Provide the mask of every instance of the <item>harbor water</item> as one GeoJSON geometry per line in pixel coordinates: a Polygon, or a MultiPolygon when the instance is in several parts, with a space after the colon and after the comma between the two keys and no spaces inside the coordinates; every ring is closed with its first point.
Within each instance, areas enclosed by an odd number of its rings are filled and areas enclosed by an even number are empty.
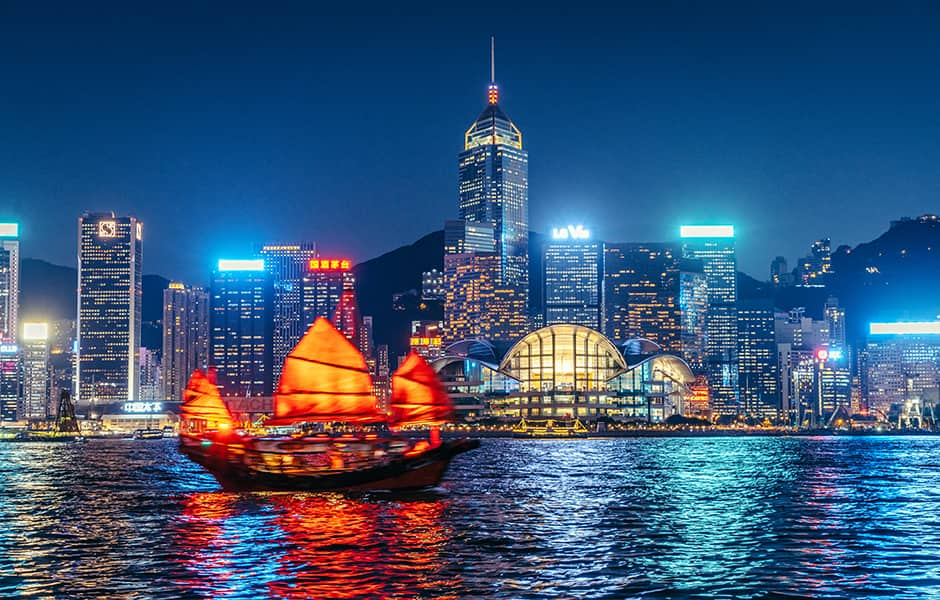
{"type": "Polygon", "coordinates": [[[463,598],[777,597],[940,597],[940,437],[728,437],[555,440],[486,439],[479,450],[457,457],[439,490],[415,494],[239,494],[222,492],[212,477],[176,453],[175,440],[91,440],[83,444],[3,443],[0,452],[0,597],[107,598],[463,598]]]}

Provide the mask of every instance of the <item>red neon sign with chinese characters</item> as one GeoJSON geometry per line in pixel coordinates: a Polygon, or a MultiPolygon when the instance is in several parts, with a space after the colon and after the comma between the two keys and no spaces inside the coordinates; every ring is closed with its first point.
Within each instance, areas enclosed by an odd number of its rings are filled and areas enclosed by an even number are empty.
{"type": "Polygon", "coordinates": [[[310,259],[308,265],[308,271],[348,271],[351,267],[351,261],[347,259],[333,259],[320,258],[316,259],[310,259]]]}

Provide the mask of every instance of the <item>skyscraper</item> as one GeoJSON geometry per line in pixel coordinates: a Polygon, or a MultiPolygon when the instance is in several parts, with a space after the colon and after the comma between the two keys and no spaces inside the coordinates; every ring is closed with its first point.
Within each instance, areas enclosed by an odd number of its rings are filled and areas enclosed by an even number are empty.
{"type": "Polygon", "coordinates": [[[19,256],[19,225],[15,223],[0,223],[0,341],[15,342],[18,331],[19,274],[20,263],[19,256]]]}
{"type": "Polygon", "coordinates": [[[589,230],[570,228],[581,233],[576,237],[571,236],[567,230],[555,230],[553,237],[543,245],[544,325],[567,323],[581,325],[600,331],[603,327],[604,293],[604,246],[602,242],[591,241],[589,230]]]}
{"type": "Polygon", "coordinates": [[[680,251],[678,245],[665,243],[610,243],[606,245],[605,282],[606,334],[611,340],[622,341],[637,338],[645,338],[657,343],[667,352],[679,353],[681,349],[681,335],[680,288],[681,284],[680,251]]]}
{"type": "MultiPolygon", "coordinates": [[[[492,286],[494,293],[481,295],[479,300],[485,303],[496,300],[494,304],[485,304],[477,317],[484,320],[479,329],[489,332],[493,340],[513,341],[526,332],[528,320],[528,293],[529,271],[528,240],[528,153],[523,149],[521,132],[499,106],[499,95],[491,53],[491,80],[488,90],[488,105],[464,134],[464,151],[458,155],[458,217],[466,223],[463,252],[477,252],[478,244],[489,245],[473,237],[483,231],[474,226],[492,227],[494,260],[486,259],[476,262],[475,271],[481,279],[481,285],[492,286]],[[521,316],[505,312],[520,310],[521,316]],[[493,272],[482,272],[484,266],[493,272]],[[512,302],[501,301],[512,297],[512,302]]],[[[462,250],[444,240],[450,253],[457,254],[462,250]]],[[[445,262],[445,280],[453,281],[456,274],[447,272],[445,262]]],[[[445,311],[454,308],[454,303],[445,304],[445,311]]],[[[460,318],[445,318],[446,322],[460,321],[460,318]]],[[[447,332],[448,337],[457,337],[455,332],[447,332]]],[[[465,270],[461,277],[465,280],[469,273],[465,270]]],[[[467,295],[465,289],[457,295],[467,295]]]]}
{"type": "Polygon", "coordinates": [[[162,379],[163,391],[163,398],[168,401],[179,401],[190,376],[195,369],[205,369],[209,362],[209,295],[204,289],[197,287],[190,287],[178,282],[171,282],[163,294],[162,379]]]}
{"type": "Polygon", "coordinates": [[[49,399],[49,354],[48,339],[49,335],[47,323],[27,322],[23,326],[20,338],[21,342],[22,378],[21,404],[19,414],[20,420],[43,420],[47,418],[49,399]]]}
{"type": "Polygon", "coordinates": [[[444,264],[447,292],[445,301],[444,345],[460,340],[477,338],[491,341],[508,342],[516,341],[527,328],[526,297],[518,286],[500,284],[496,277],[500,257],[493,253],[484,254],[465,253],[444,255],[444,264]]]}
{"type": "Polygon", "coordinates": [[[307,271],[310,260],[317,257],[316,243],[310,242],[287,244],[269,244],[262,247],[259,253],[265,264],[265,268],[271,276],[273,288],[273,372],[274,382],[279,380],[284,360],[289,352],[295,347],[307,329],[303,312],[303,279],[307,271]]]}
{"type": "Polygon", "coordinates": [[[142,223],[134,217],[117,217],[112,213],[85,213],[79,220],[78,287],[78,318],[77,405],[90,406],[94,404],[135,401],[139,394],[139,354],[141,330],[142,270],[142,223]]]}
{"type": "Polygon", "coordinates": [[[734,231],[732,226],[682,226],[680,233],[683,244],[683,255],[688,258],[700,260],[707,283],[708,303],[706,322],[706,369],[710,387],[713,412],[718,415],[731,415],[739,413],[738,396],[738,345],[736,304],[737,298],[734,231]]]}
{"type": "Polygon", "coordinates": [[[775,313],[772,301],[755,301],[738,303],[737,309],[739,350],[739,381],[741,412],[748,415],[774,419],[778,414],[779,403],[777,346],[775,336],[775,313]]]}
{"type": "Polygon", "coordinates": [[[210,366],[216,369],[218,386],[224,396],[267,396],[273,392],[272,325],[273,286],[262,259],[252,260],[220,260],[212,280],[210,295],[210,366]]]}
{"type": "Polygon", "coordinates": [[[347,289],[355,289],[355,277],[351,269],[351,261],[347,259],[329,258],[315,258],[308,261],[305,272],[302,278],[303,328],[305,332],[319,316],[332,320],[343,293],[347,289]]]}
{"type": "Polygon", "coordinates": [[[19,404],[19,355],[18,346],[11,342],[0,342],[0,421],[12,421],[17,420],[19,404]]]}

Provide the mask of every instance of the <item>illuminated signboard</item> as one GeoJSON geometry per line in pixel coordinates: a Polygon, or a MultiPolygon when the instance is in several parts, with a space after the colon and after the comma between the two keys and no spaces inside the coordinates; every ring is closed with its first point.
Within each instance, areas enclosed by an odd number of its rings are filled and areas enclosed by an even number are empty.
{"type": "Polygon", "coordinates": [[[837,361],[843,359],[843,352],[838,349],[827,349],[823,348],[816,351],[816,357],[821,361],[837,361]]]}
{"type": "Polygon", "coordinates": [[[176,282],[172,282],[168,284],[168,288],[170,289],[177,290],[181,290],[185,289],[185,287],[183,283],[176,282]]]}
{"type": "Polygon", "coordinates": [[[218,271],[264,271],[264,259],[250,259],[246,260],[232,259],[220,259],[218,262],[218,271]]]}
{"type": "Polygon", "coordinates": [[[30,341],[43,341],[48,339],[48,327],[46,323],[40,322],[25,322],[23,328],[22,339],[30,341]]]}
{"type": "Polygon", "coordinates": [[[123,409],[125,413],[136,414],[144,414],[163,413],[163,402],[127,402],[123,404],[123,409]]]}
{"type": "Polygon", "coordinates": [[[308,271],[348,271],[351,267],[351,261],[347,259],[326,259],[321,258],[317,259],[311,259],[308,264],[308,271]]]}
{"type": "Polygon", "coordinates": [[[680,237],[685,238],[734,238],[734,228],[730,225],[684,225],[680,227],[680,237]]]}
{"type": "Polygon", "coordinates": [[[940,321],[934,322],[906,322],[884,323],[870,323],[870,335],[911,335],[940,334],[940,321]]]}
{"type": "Polygon", "coordinates": [[[19,223],[0,223],[0,237],[11,237],[15,238],[18,237],[19,227],[19,223]]]}
{"type": "Polygon", "coordinates": [[[138,221],[137,223],[136,221],[136,239],[138,240],[142,240],[142,223],[138,221]]]}
{"type": "Polygon", "coordinates": [[[569,225],[565,228],[552,228],[552,235],[553,239],[590,239],[590,230],[586,229],[581,225],[573,226],[575,225],[569,225]]]}
{"type": "Polygon", "coordinates": [[[441,337],[410,337],[410,346],[441,346],[441,337]]]}
{"type": "Polygon", "coordinates": [[[18,346],[15,344],[0,344],[0,354],[16,354],[18,351],[18,346]]]}
{"type": "Polygon", "coordinates": [[[117,237],[117,226],[116,221],[112,220],[98,221],[98,237],[105,238],[113,238],[117,237]]]}

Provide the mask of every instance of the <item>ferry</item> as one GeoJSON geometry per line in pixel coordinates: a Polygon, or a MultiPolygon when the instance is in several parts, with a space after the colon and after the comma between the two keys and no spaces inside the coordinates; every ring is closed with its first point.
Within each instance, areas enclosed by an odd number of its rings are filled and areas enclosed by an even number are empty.
{"type": "Polygon", "coordinates": [[[163,429],[149,429],[138,429],[133,432],[132,438],[137,440],[164,439],[165,433],[163,429]]]}
{"type": "Polygon", "coordinates": [[[536,420],[523,418],[512,429],[513,437],[520,438],[586,438],[590,430],[577,418],[573,419],[552,419],[536,420]]]}
{"type": "Polygon", "coordinates": [[[389,415],[379,411],[366,361],[357,348],[325,318],[319,317],[286,359],[274,400],[274,415],[260,426],[238,429],[210,374],[195,370],[184,393],[179,441],[180,452],[212,474],[226,491],[415,490],[437,486],[454,456],[479,447],[479,439],[441,440],[439,426],[454,420],[454,407],[433,369],[418,355],[412,352],[393,375],[389,415]],[[429,439],[412,440],[396,433],[402,427],[429,427],[429,439]]]}

